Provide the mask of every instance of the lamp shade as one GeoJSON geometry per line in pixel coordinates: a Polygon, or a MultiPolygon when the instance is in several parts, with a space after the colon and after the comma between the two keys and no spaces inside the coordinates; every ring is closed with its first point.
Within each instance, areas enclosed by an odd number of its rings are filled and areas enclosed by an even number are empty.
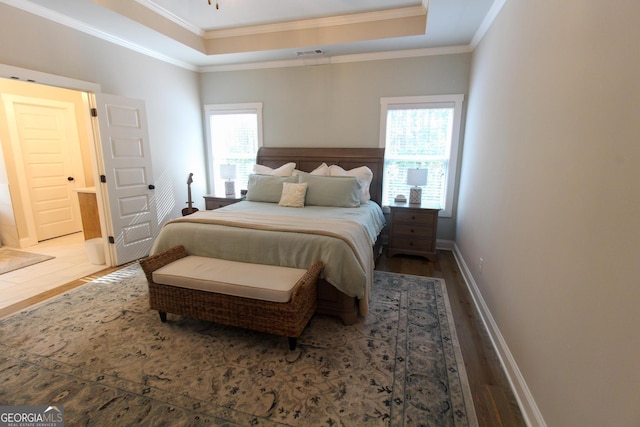
{"type": "Polygon", "coordinates": [[[414,186],[423,186],[427,184],[428,169],[420,169],[417,168],[413,169],[407,169],[407,184],[414,186]]]}
{"type": "Polygon", "coordinates": [[[224,164],[220,165],[220,177],[224,179],[230,180],[236,178],[236,165],[230,164],[224,164]]]}

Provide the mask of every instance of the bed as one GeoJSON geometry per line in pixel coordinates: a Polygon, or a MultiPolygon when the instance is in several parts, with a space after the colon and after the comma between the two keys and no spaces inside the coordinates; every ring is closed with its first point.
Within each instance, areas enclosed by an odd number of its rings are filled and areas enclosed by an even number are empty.
{"type": "Polygon", "coordinates": [[[263,148],[259,150],[256,162],[267,170],[276,171],[287,165],[295,164],[295,178],[265,178],[261,175],[250,178],[247,200],[212,211],[204,211],[171,221],[164,225],[151,250],[152,255],[179,244],[184,246],[190,254],[261,264],[269,264],[300,268],[306,268],[317,260],[323,261],[326,267],[318,284],[318,300],[317,313],[340,317],[345,324],[356,323],[358,315],[366,315],[368,311],[369,294],[376,257],[381,251],[379,235],[384,225],[384,217],[380,208],[384,149],[369,148],[263,148]],[[373,174],[367,196],[370,200],[363,198],[364,188],[360,190],[358,204],[345,206],[342,198],[337,202],[323,198],[327,194],[339,194],[326,186],[326,182],[342,187],[350,185],[354,177],[337,177],[328,181],[314,175],[322,164],[339,166],[338,170],[349,173],[367,167],[373,174]],[[271,196],[267,196],[270,183],[288,179],[299,190],[301,180],[308,183],[304,208],[282,206],[271,196]]]}

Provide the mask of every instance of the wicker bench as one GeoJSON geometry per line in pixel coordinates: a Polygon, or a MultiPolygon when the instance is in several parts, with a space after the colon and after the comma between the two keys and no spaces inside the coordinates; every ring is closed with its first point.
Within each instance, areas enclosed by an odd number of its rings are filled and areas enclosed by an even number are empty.
{"type": "Polygon", "coordinates": [[[149,299],[151,309],[158,310],[162,322],[166,322],[168,313],[289,337],[289,349],[295,350],[297,340],[315,312],[317,303],[317,280],[324,266],[321,261],[316,262],[307,270],[244,263],[215,259],[190,256],[182,245],[139,261],[149,283],[149,299]],[[271,284],[255,283],[258,270],[266,283],[271,275],[271,284]],[[272,286],[278,281],[278,286],[272,286]]]}

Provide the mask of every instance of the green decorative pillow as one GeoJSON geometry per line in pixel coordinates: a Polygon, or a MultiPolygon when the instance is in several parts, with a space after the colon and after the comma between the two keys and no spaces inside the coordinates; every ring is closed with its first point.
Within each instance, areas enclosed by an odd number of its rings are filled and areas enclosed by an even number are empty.
{"type": "Polygon", "coordinates": [[[298,181],[298,176],[286,176],[288,177],[265,175],[259,175],[253,174],[249,176],[246,198],[247,201],[279,203],[283,190],[283,185],[285,182],[294,183],[298,181]]]}
{"type": "Polygon", "coordinates": [[[346,177],[313,175],[306,173],[301,173],[299,177],[300,182],[308,184],[305,203],[307,205],[338,207],[360,207],[360,181],[355,177],[346,177]]]}

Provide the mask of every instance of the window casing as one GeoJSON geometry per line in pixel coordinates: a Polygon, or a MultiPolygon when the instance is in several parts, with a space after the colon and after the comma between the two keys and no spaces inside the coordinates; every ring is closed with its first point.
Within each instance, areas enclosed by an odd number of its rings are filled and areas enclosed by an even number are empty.
{"type": "Polygon", "coordinates": [[[224,181],[220,176],[220,164],[232,164],[236,166],[235,190],[238,196],[241,189],[247,189],[248,175],[253,172],[252,168],[255,163],[257,152],[262,145],[262,103],[244,103],[242,104],[217,104],[205,105],[205,118],[207,125],[207,153],[209,180],[209,187],[214,195],[221,196],[225,195],[224,186],[224,181]]]}
{"type": "Polygon", "coordinates": [[[410,186],[406,184],[407,168],[425,168],[429,170],[427,184],[422,190],[422,205],[441,209],[440,216],[447,217],[452,216],[462,109],[463,94],[451,95],[402,97],[389,97],[381,98],[381,117],[380,146],[385,148],[385,175],[383,181],[383,205],[388,205],[397,194],[404,194],[408,198],[410,186]]]}

